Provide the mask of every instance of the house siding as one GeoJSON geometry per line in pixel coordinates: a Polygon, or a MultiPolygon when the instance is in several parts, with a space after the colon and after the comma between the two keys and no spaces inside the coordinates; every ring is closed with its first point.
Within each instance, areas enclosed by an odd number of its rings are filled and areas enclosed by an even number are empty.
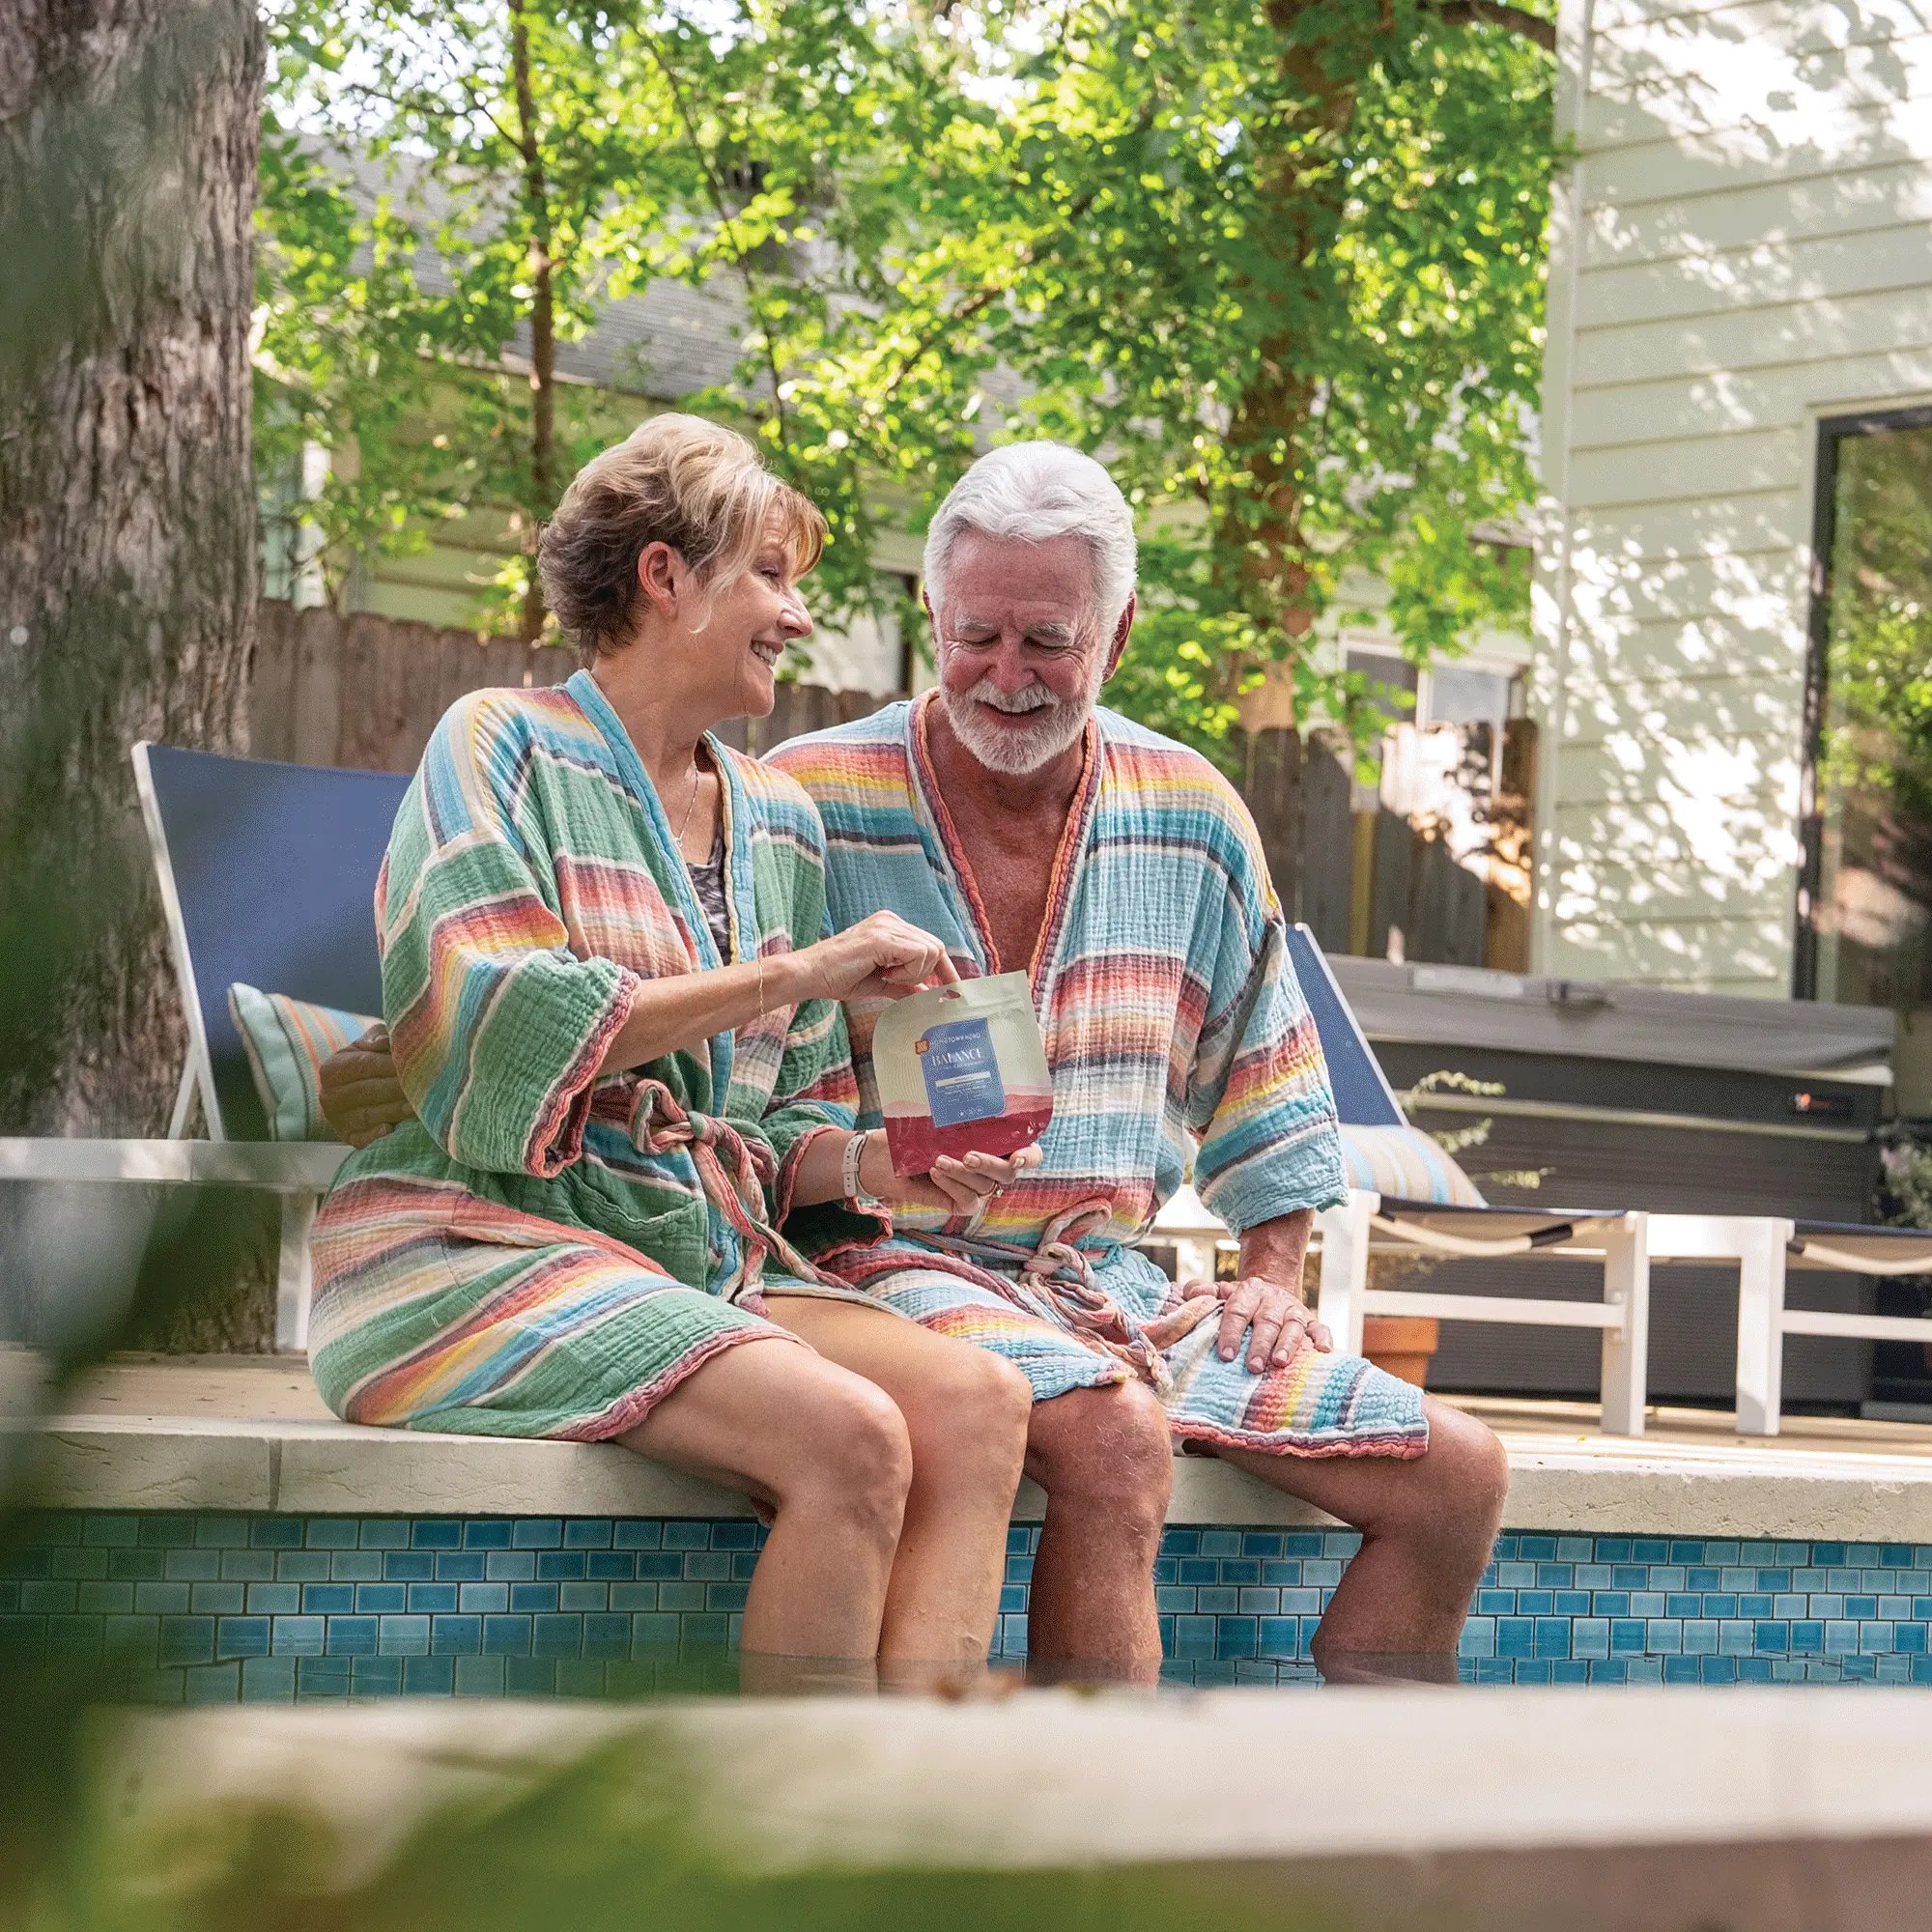
{"type": "Polygon", "coordinates": [[[1540,972],[1779,997],[1791,990],[1817,422],[1821,417],[1932,399],[1932,0],[1565,0],[1560,24],[1559,127],[1576,147],[1554,215],[1544,442],[1550,511],[1540,538],[1533,709],[1543,725],[1535,958],[1540,972]]]}

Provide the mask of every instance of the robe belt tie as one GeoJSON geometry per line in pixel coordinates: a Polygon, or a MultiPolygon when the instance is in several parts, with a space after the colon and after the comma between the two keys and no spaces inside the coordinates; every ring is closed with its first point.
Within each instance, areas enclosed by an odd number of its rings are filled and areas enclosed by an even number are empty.
{"type": "Polygon", "coordinates": [[[771,1226],[766,1216],[765,1188],[776,1183],[777,1164],[768,1146],[749,1140],[724,1119],[686,1109],[664,1082],[639,1077],[635,1083],[628,1122],[633,1142],[643,1151],[656,1155],[688,1150],[706,1198],[740,1236],[743,1263],[737,1279],[723,1291],[725,1300],[758,1289],[764,1258],[774,1256],[804,1280],[823,1280],[822,1274],[771,1226]]]}
{"type": "MultiPolygon", "coordinates": [[[[1046,1313],[1095,1351],[1112,1355],[1161,1394],[1169,1392],[1173,1378],[1162,1354],[1097,1281],[1089,1254],[1076,1244],[1081,1236],[1109,1221],[1115,1207],[1110,1197],[1095,1196],[1077,1203],[1049,1221],[1021,1264],[1017,1283],[1000,1267],[976,1268],[998,1293],[1037,1315],[1046,1313]]],[[[919,1238],[962,1254],[1009,1264],[1014,1247],[963,1236],[925,1234],[919,1238]]]]}

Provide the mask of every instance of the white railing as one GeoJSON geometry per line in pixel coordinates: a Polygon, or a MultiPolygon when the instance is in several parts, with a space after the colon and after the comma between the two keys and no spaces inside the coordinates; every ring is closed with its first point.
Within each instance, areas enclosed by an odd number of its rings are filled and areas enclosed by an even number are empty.
{"type": "MultiPolygon", "coordinates": [[[[1383,1315],[1602,1329],[1603,1433],[1634,1436],[1643,1434],[1651,1264],[1731,1264],[1739,1270],[1739,1306],[1735,1397],[1739,1434],[1772,1436],[1780,1433],[1783,1340],[1792,1335],[1917,1341],[1932,1347],[1932,1319],[1791,1309],[1785,1303],[1790,1269],[1884,1276],[1932,1273],[1932,1234],[1881,1229],[1811,1235],[1779,1218],[1639,1212],[1568,1219],[1558,1214],[1505,1208],[1465,1215],[1410,1208],[1389,1214],[1376,1194],[1352,1189],[1347,1202],[1316,1217],[1322,1267],[1317,1311],[1341,1350],[1360,1353],[1365,1316],[1383,1315]],[[1372,1288],[1367,1283],[1372,1255],[1420,1253],[1448,1258],[1521,1259],[1533,1255],[1601,1263],[1605,1280],[1601,1303],[1372,1288]]],[[[1156,1219],[1150,1237],[1178,1247],[1183,1275],[1212,1277],[1214,1249],[1234,1238],[1190,1188],[1182,1188],[1156,1219]]]]}

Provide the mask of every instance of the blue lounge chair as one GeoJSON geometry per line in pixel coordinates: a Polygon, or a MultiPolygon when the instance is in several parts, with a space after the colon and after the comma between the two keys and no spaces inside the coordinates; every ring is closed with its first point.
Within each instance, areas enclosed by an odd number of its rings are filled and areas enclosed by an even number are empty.
{"type": "Polygon", "coordinates": [[[228,987],[237,982],[354,1012],[382,1012],[381,966],[373,923],[372,893],[408,779],[399,775],[281,764],[141,744],[134,747],[134,764],[190,1038],[169,1137],[184,1133],[198,1095],[211,1141],[266,1140],[267,1127],[244,1051],[229,1011],[228,987]]]}
{"type": "Polygon", "coordinates": [[[221,1183],[264,1188],[281,1198],[277,1343],[295,1349],[305,1342],[309,1278],[308,1235],[315,1206],[346,1153],[337,1144],[270,1144],[264,1114],[227,1002],[234,981],[355,1012],[381,1012],[381,979],[372,910],[373,887],[408,778],[229,757],[145,744],[133,747],[133,764],[186,1021],[188,1046],[166,1140],[0,1140],[0,1179],[58,1181],[221,1183]],[[198,1101],[207,1138],[185,1139],[198,1101]]]}

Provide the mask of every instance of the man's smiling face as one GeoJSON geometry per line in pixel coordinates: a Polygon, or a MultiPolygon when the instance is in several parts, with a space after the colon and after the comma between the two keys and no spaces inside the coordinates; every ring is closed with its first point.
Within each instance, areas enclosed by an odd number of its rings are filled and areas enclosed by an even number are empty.
{"type": "Polygon", "coordinates": [[[942,604],[934,617],[941,698],[953,731],[970,754],[993,771],[1018,776],[1038,770],[1079,741],[1108,668],[1109,643],[1095,608],[1093,554],[1084,539],[1069,534],[1039,541],[995,537],[969,528],[959,535],[947,558],[942,604]]]}

